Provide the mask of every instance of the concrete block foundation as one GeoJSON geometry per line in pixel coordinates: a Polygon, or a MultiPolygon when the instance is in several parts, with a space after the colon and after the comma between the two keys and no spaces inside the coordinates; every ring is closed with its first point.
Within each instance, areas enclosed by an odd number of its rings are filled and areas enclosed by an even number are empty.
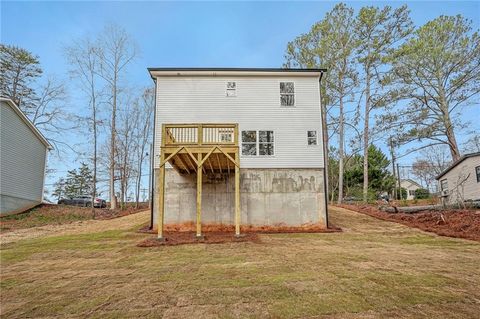
{"type": "MultiPolygon", "coordinates": [[[[324,181],[324,169],[260,169],[240,168],[241,215],[241,225],[272,225],[300,226],[307,224],[318,224],[326,226],[326,219],[324,181]]],[[[234,199],[235,193],[234,174],[210,174],[203,175],[202,214],[202,224],[215,224],[234,225],[234,199]]],[[[172,169],[166,169],[165,182],[165,224],[178,224],[196,221],[196,174],[182,175],[172,169]]],[[[158,204],[154,198],[154,216],[153,224],[156,225],[158,204]]],[[[158,185],[155,185],[155,193],[158,193],[158,185]]],[[[159,173],[157,168],[155,174],[159,173]]]]}

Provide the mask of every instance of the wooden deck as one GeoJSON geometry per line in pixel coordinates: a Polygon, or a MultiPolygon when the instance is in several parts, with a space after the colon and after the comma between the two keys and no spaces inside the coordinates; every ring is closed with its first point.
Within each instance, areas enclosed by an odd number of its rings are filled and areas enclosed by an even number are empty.
{"type": "Polygon", "coordinates": [[[160,166],[156,181],[160,187],[156,197],[158,202],[158,239],[163,240],[165,178],[165,164],[169,163],[179,174],[196,174],[197,178],[197,209],[196,233],[197,237],[201,237],[202,176],[206,174],[227,173],[234,172],[235,176],[235,235],[240,236],[240,167],[238,135],[238,124],[218,124],[197,123],[193,124],[162,124],[162,141],[160,155],[160,166]]]}

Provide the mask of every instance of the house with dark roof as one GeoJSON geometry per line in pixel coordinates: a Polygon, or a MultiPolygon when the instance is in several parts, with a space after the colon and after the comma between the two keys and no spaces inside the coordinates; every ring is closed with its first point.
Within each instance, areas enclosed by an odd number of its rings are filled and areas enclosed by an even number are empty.
{"type": "Polygon", "coordinates": [[[326,176],[324,151],[320,82],[326,69],[229,68],[150,68],[149,73],[156,85],[156,100],[154,134],[154,202],[152,214],[152,227],[158,229],[158,237],[163,238],[163,224],[196,224],[196,236],[202,237],[202,223],[212,224],[235,225],[235,235],[240,235],[240,225],[268,226],[273,225],[300,226],[308,224],[327,226],[326,176]]]}
{"type": "Polygon", "coordinates": [[[466,154],[456,161],[439,175],[436,178],[439,183],[441,194],[446,204],[454,204],[466,201],[480,201],[480,152],[466,154]]]}

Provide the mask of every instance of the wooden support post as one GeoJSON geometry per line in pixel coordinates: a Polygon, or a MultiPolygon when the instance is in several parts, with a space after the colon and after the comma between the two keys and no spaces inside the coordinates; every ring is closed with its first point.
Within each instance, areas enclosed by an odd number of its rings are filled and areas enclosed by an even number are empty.
{"type": "MultiPolygon", "coordinates": [[[[239,165],[236,165],[235,166],[235,234],[236,236],[240,236],[240,169],[239,165]]],[[[238,149],[235,154],[235,160],[237,164],[239,164],[239,158],[238,149]]]]}
{"type": "MultiPolygon", "coordinates": [[[[160,165],[159,172],[157,178],[158,192],[157,196],[158,204],[157,221],[158,235],[158,239],[162,240],[164,239],[163,235],[164,217],[164,206],[165,184],[165,165],[160,165]]],[[[162,149],[160,158],[160,162],[163,162],[165,155],[162,149]]]]}
{"type": "Polygon", "coordinates": [[[198,124],[197,133],[197,137],[198,139],[197,143],[198,145],[202,145],[203,143],[203,127],[201,123],[199,126],[198,124]]]}
{"type": "Polygon", "coordinates": [[[202,196],[202,176],[203,172],[201,164],[202,158],[202,153],[198,153],[197,158],[198,165],[197,172],[197,194],[196,211],[197,215],[196,226],[196,237],[202,237],[201,226],[201,218],[202,196]]]}

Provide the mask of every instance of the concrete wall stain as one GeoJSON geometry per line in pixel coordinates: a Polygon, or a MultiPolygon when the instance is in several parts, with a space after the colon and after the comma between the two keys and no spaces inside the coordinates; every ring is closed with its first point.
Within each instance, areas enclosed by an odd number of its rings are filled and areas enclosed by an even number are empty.
{"type": "MultiPolygon", "coordinates": [[[[325,196],[323,188],[323,169],[241,169],[240,173],[241,205],[241,224],[262,225],[274,225],[283,224],[291,226],[306,224],[325,223],[325,196]]],[[[209,223],[234,224],[234,174],[224,174],[204,174],[202,201],[202,222],[209,223]]],[[[196,175],[180,175],[172,169],[166,169],[165,223],[174,223],[191,222],[195,220],[196,200],[196,175]]],[[[154,214],[154,224],[156,221],[156,214],[154,214]]]]}

